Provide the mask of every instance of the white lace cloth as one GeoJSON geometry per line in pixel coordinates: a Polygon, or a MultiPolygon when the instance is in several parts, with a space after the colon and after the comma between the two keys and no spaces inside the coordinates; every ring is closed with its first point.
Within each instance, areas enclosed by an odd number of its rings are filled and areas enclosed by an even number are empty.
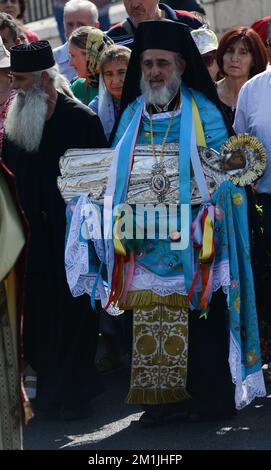
{"type": "Polygon", "coordinates": [[[232,333],[230,333],[230,339],[229,362],[233,382],[235,385],[235,403],[237,409],[241,409],[251,403],[254,398],[258,397],[262,397],[266,395],[265,385],[262,370],[259,371],[247,376],[244,381],[242,378],[241,350],[232,333]]]}
{"type": "MultiPolygon", "coordinates": [[[[82,295],[86,293],[91,296],[92,291],[96,278],[96,274],[89,274],[89,251],[88,240],[80,236],[82,228],[82,222],[87,224],[83,230],[88,231],[88,238],[92,239],[98,257],[102,262],[104,252],[100,235],[97,231],[100,226],[99,215],[96,209],[87,196],[81,196],[78,201],[74,209],[71,221],[70,228],[67,240],[65,252],[65,265],[67,281],[71,292],[74,297],[82,295]],[[89,230],[95,228],[94,230],[89,230]]],[[[99,277],[95,298],[101,300],[103,305],[107,300],[107,296],[101,276],[99,277]]]]}
{"type": "MultiPolygon", "coordinates": [[[[177,293],[183,295],[187,295],[185,286],[184,277],[182,274],[177,276],[169,277],[162,277],[148,270],[136,262],[134,274],[129,290],[131,291],[140,290],[149,290],[161,296],[166,296],[177,293]]],[[[213,281],[213,292],[217,291],[221,286],[225,291],[230,285],[230,280],[229,261],[223,261],[214,266],[213,281]]],[[[196,291],[201,291],[200,279],[196,287],[196,291]]]]}

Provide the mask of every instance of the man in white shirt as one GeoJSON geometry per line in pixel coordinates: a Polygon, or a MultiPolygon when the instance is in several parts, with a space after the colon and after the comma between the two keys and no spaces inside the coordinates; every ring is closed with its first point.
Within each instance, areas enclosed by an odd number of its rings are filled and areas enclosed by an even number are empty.
{"type": "Polygon", "coordinates": [[[271,136],[270,132],[271,110],[270,104],[271,102],[271,68],[268,67],[266,71],[255,76],[244,84],[240,91],[238,100],[234,126],[236,133],[241,133],[246,132],[256,137],[261,141],[265,148],[267,153],[267,166],[263,176],[257,181],[256,190],[259,196],[259,200],[263,210],[263,225],[265,238],[267,243],[271,248],[271,136]]]}
{"type": "MultiPolygon", "coordinates": [[[[82,26],[90,26],[99,27],[97,7],[93,3],[88,0],[70,0],[65,4],[64,11],[64,26],[66,38],[68,39],[72,32],[76,29],[82,26]]],[[[63,74],[70,82],[76,75],[76,71],[69,63],[68,40],[63,45],[54,49],[54,56],[59,68],[60,73],[63,74]]]]}

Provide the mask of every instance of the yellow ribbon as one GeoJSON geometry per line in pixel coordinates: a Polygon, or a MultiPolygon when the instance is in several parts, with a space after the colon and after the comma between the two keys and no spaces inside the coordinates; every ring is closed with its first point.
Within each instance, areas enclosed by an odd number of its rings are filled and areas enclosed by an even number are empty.
{"type": "Polygon", "coordinates": [[[116,216],[116,219],[114,225],[113,236],[113,240],[115,253],[122,256],[126,256],[126,250],[119,236],[119,229],[120,231],[119,223],[121,218],[120,214],[119,216],[116,216]]]}
{"type": "Polygon", "coordinates": [[[205,138],[202,124],[200,116],[197,105],[193,97],[192,98],[192,111],[194,124],[196,137],[196,141],[198,146],[200,146],[207,147],[205,138]]]}
{"type": "MultiPolygon", "coordinates": [[[[202,249],[199,257],[201,262],[209,262],[213,255],[214,250],[213,245],[213,229],[214,229],[212,220],[208,213],[207,215],[204,224],[202,249]]],[[[205,137],[201,120],[197,105],[193,97],[192,98],[192,110],[195,130],[196,136],[197,145],[207,147],[205,137]]]]}
{"type": "Polygon", "coordinates": [[[204,222],[203,238],[202,247],[199,257],[200,261],[204,263],[206,263],[210,261],[213,255],[213,226],[213,222],[209,215],[207,215],[204,222]]]}

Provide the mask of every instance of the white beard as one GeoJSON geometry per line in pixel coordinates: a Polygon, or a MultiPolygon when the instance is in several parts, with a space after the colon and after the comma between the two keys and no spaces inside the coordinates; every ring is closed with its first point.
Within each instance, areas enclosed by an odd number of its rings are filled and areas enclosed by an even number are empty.
{"type": "Polygon", "coordinates": [[[175,71],[172,76],[169,82],[162,87],[155,89],[151,88],[150,84],[145,80],[143,74],[140,81],[140,88],[143,95],[145,99],[146,104],[165,105],[169,103],[176,95],[180,87],[181,79],[181,75],[175,71]]]}
{"type": "Polygon", "coordinates": [[[28,90],[24,96],[17,94],[9,107],[5,123],[5,132],[10,140],[19,147],[28,152],[34,152],[38,151],[42,137],[45,122],[48,109],[48,96],[46,92],[35,84],[31,89],[28,90]]]}

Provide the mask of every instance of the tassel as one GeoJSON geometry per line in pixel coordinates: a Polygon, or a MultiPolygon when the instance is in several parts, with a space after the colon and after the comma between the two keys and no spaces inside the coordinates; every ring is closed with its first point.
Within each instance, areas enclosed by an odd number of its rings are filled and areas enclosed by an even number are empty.
{"type": "Polygon", "coordinates": [[[117,269],[116,282],[116,286],[114,294],[112,300],[113,303],[116,303],[119,298],[121,294],[123,281],[124,269],[124,257],[122,256],[117,255],[117,269]]]}
{"type": "Polygon", "coordinates": [[[156,389],[141,389],[131,388],[128,394],[126,399],[126,403],[131,404],[146,404],[153,405],[174,403],[178,403],[191,398],[191,397],[185,388],[165,389],[166,390],[156,389]]]}
{"type": "Polygon", "coordinates": [[[114,294],[116,284],[117,266],[117,255],[115,255],[114,259],[114,263],[112,276],[112,280],[111,289],[109,295],[108,303],[107,304],[104,308],[106,310],[112,302],[114,294]]]}
{"type": "MultiPolygon", "coordinates": [[[[193,299],[195,288],[200,272],[201,271],[202,290],[199,307],[201,311],[200,318],[207,318],[208,312],[208,307],[212,293],[213,272],[214,264],[214,242],[213,238],[214,222],[214,206],[210,204],[209,205],[201,208],[192,226],[191,236],[198,245],[201,240],[202,242],[198,260],[197,271],[194,277],[188,296],[191,303],[193,299]]],[[[195,305],[196,308],[199,308],[195,305]]]]}
{"type": "Polygon", "coordinates": [[[129,288],[133,277],[135,264],[135,259],[134,254],[132,251],[130,254],[128,271],[126,277],[124,286],[122,294],[120,300],[120,304],[121,304],[125,303],[129,288]]]}

